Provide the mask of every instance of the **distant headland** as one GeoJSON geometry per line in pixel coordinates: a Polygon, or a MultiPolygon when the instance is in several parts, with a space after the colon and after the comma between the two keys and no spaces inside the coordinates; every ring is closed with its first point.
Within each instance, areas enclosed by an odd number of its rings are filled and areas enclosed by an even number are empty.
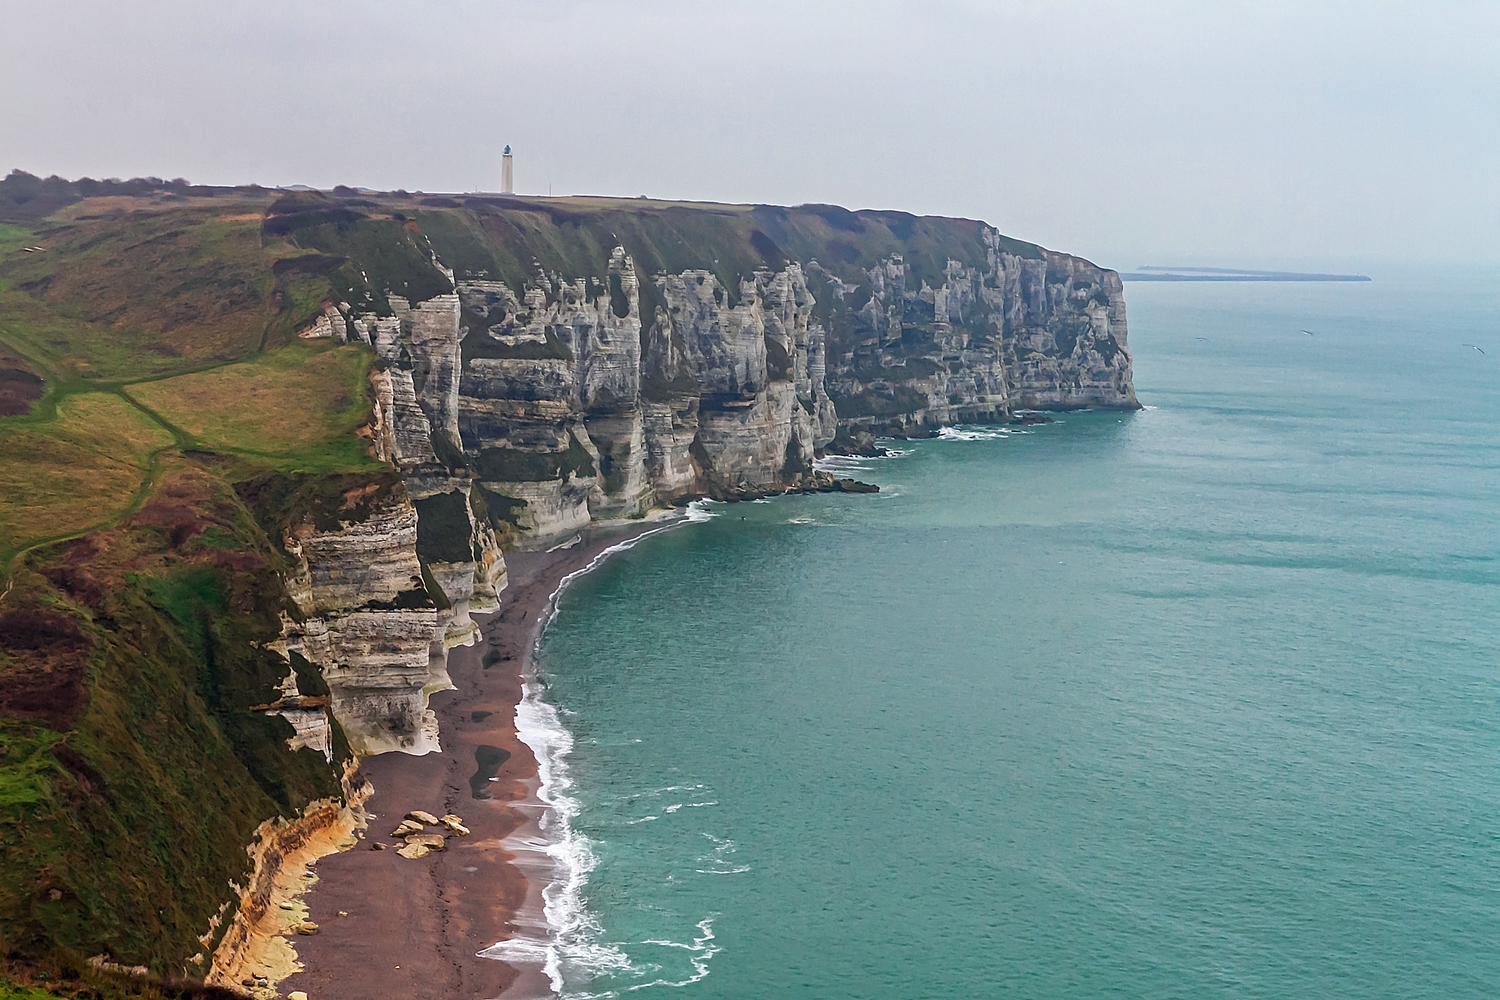
{"type": "Polygon", "coordinates": [[[1305,272],[1256,270],[1207,267],[1181,267],[1143,266],[1136,271],[1119,273],[1123,281],[1220,282],[1367,282],[1372,280],[1369,276],[1354,274],[1309,273],[1305,272]]]}

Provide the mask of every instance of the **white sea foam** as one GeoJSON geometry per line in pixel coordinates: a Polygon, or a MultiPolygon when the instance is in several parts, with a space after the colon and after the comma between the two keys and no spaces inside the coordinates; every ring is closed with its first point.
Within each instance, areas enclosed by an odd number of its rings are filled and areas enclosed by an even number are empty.
{"type": "Polygon", "coordinates": [[[690,944],[657,939],[645,940],[643,944],[686,950],[691,953],[689,959],[694,971],[690,977],[681,981],[658,980],[629,987],[631,991],[657,986],[684,987],[700,981],[709,974],[709,960],[723,949],[713,943],[715,939],[712,929],[712,916],[697,923],[699,934],[690,944]]]}
{"type": "Polygon", "coordinates": [[[814,462],[815,469],[836,474],[868,471],[872,462],[880,459],[854,456],[829,456],[814,462]]]}
{"type": "MultiPolygon", "coordinates": [[[[632,548],[646,538],[670,530],[686,523],[698,523],[712,519],[716,514],[706,508],[716,501],[698,500],[690,503],[679,518],[603,549],[585,566],[562,577],[557,587],[549,597],[548,612],[543,628],[554,620],[558,612],[558,598],[573,581],[595,570],[612,555],[632,548]]],[[[536,642],[539,647],[542,638],[539,634],[536,642]]]]}
{"type": "Polygon", "coordinates": [[[888,439],[880,439],[885,442],[886,454],[882,456],[855,456],[829,455],[815,461],[814,466],[815,470],[838,474],[853,474],[872,470],[872,464],[903,457],[910,454],[910,450],[890,447],[888,439]]]}
{"type": "Polygon", "coordinates": [[[712,867],[694,869],[697,873],[716,875],[738,874],[750,871],[750,866],[734,864],[728,857],[738,851],[735,842],[728,838],[719,838],[705,832],[703,836],[715,844],[711,854],[700,856],[697,860],[712,867]]]}
{"type": "MultiPolygon", "coordinates": [[[[544,808],[537,823],[542,837],[519,846],[545,854],[552,861],[553,879],[542,891],[546,936],[520,934],[478,952],[481,957],[542,966],[555,995],[564,993],[564,968],[587,977],[635,971],[628,956],[616,945],[602,941],[602,928],[589,910],[584,891],[597,859],[588,838],[571,827],[582,806],[570,793],[573,786],[567,759],[574,746],[573,736],[563,724],[558,709],[546,701],[543,685],[532,676],[523,680],[522,697],[516,711],[516,736],[532,750],[538,765],[538,798],[544,808]]],[[[557,617],[559,595],[576,579],[598,568],[609,556],[633,547],[645,538],[684,524],[706,521],[717,515],[706,508],[713,501],[695,501],[675,520],[603,549],[586,566],[563,577],[550,597],[542,631],[557,617]]],[[[720,949],[712,943],[711,921],[698,925],[703,936],[690,945],[675,945],[695,951],[693,983],[707,974],[707,959],[720,949]]]]}
{"type": "Polygon", "coordinates": [[[939,440],[968,442],[996,440],[1008,437],[1017,432],[1007,428],[993,427],[976,428],[972,427],[944,427],[939,430],[937,436],[939,440]]]}
{"type": "Polygon", "coordinates": [[[697,791],[703,791],[708,786],[701,784],[691,785],[673,785],[655,789],[651,789],[615,796],[615,801],[630,801],[645,797],[656,797],[668,792],[697,791]]]}
{"type": "Polygon", "coordinates": [[[572,819],[578,815],[582,804],[568,793],[574,787],[566,759],[573,749],[573,736],[562,724],[557,710],[545,701],[541,684],[530,678],[523,683],[523,695],[516,713],[517,736],[531,748],[538,764],[539,787],[536,795],[545,807],[538,822],[542,838],[525,846],[546,854],[553,862],[554,878],[542,891],[548,936],[542,940],[520,936],[498,943],[478,953],[484,957],[541,964],[555,993],[562,993],[564,966],[592,975],[629,970],[629,958],[615,946],[600,942],[600,926],[588,910],[583,892],[587,879],[597,861],[588,838],[572,829],[572,819]]]}

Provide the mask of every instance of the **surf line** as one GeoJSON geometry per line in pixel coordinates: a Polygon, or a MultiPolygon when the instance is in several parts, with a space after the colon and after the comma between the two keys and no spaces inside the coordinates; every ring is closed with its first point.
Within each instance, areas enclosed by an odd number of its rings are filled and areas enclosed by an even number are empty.
{"type": "Polygon", "coordinates": [[[587,837],[572,830],[572,820],[581,810],[581,803],[568,792],[574,787],[567,761],[575,743],[554,705],[549,703],[536,672],[536,658],[547,628],[557,616],[560,596],[575,580],[599,568],[610,556],[634,547],[645,538],[689,524],[705,522],[717,515],[705,509],[710,500],[691,502],[680,517],[600,550],[585,566],[563,576],[549,598],[539,622],[522,679],[522,696],[516,708],[515,726],[518,739],[532,749],[539,769],[535,804],[542,807],[536,825],[541,836],[511,835],[506,846],[515,855],[545,856],[550,873],[548,884],[542,889],[543,925],[528,935],[524,920],[518,920],[516,934],[477,953],[478,957],[541,966],[554,994],[563,994],[563,963],[582,969],[591,976],[631,970],[630,960],[619,948],[597,941],[603,930],[584,902],[583,891],[597,861],[587,837]]]}
{"type": "Polygon", "coordinates": [[[692,523],[700,523],[711,519],[716,515],[705,509],[704,505],[716,501],[697,500],[690,503],[681,516],[667,523],[606,547],[596,554],[587,565],[562,577],[557,587],[549,597],[541,627],[537,631],[532,647],[533,657],[539,649],[546,629],[558,614],[558,599],[573,581],[594,571],[612,555],[628,550],[647,538],[692,523]]]}

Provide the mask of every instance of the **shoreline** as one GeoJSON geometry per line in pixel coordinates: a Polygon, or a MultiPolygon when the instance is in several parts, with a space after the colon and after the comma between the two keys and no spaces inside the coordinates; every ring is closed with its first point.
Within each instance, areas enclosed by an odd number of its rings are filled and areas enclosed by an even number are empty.
{"type": "Polygon", "coordinates": [[[572,787],[566,760],[573,747],[572,734],[562,722],[555,707],[545,699],[545,687],[536,674],[535,658],[546,628],[557,615],[560,595],[576,580],[598,569],[611,555],[630,549],[647,537],[706,519],[692,507],[660,511],[652,520],[660,522],[644,530],[631,532],[592,551],[587,563],[561,576],[533,625],[521,667],[522,695],[514,716],[517,739],[532,749],[538,773],[526,782],[528,798],[511,804],[527,817],[503,844],[527,882],[526,900],[513,916],[514,934],[485,948],[478,956],[489,960],[502,961],[523,972],[501,1000],[525,1000],[532,997],[558,995],[561,991],[560,954],[580,944],[576,934],[589,928],[579,894],[595,862],[585,840],[572,834],[571,820],[577,813],[577,801],[567,794],[572,787]],[[540,981],[527,982],[529,971],[540,970],[547,988],[539,993],[540,981]]]}
{"type": "Polygon", "coordinates": [[[394,752],[361,760],[361,769],[375,789],[365,806],[370,821],[363,840],[350,850],[323,858],[305,901],[309,917],[321,931],[294,941],[303,969],[279,983],[281,993],[301,990],[317,1000],[395,998],[450,1000],[454,997],[525,998],[554,996],[548,965],[557,928],[545,892],[564,869],[543,818],[553,808],[536,748],[522,738],[517,709],[544,704],[534,674],[534,652],[566,586],[642,538],[691,521],[669,509],[639,522],[608,522],[584,528],[578,545],[550,550],[507,553],[509,583],[494,611],[478,616],[481,637],[473,645],[449,650],[449,671],[455,689],[433,695],[430,704],[438,717],[442,751],[418,757],[394,752]],[[460,815],[472,834],[448,839],[446,849],[421,859],[402,860],[393,849],[401,842],[387,835],[412,809],[460,815]]]}

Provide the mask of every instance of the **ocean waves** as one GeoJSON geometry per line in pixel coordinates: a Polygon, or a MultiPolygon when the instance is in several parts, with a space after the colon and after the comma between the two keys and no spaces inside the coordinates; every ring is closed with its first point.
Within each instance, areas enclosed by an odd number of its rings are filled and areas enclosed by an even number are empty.
{"type": "MultiPolygon", "coordinates": [[[[551,877],[542,891],[544,926],[528,926],[520,919],[516,935],[480,951],[478,956],[519,964],[541,966],[554,994],[577,1000],[611,997],[653,986],[686,986],[708,975],[708,961],[721,949],[714,942],[711,916],[697,923],[698,935],[687,943],[655,938],[638,944],[685,953],[690,967],[682,978],[662,978],[663,963],[633,961],[622,944],[608,941],[595,914],[590,910],[586,893],[590,874],[598,865],[597,845],[573,825],[584,806],[576,795],[569,760],[575,746],[574,736],[561,719],[564,712],[547,700],[543,683],[534,676],[523,679],[523,695],[516,712],[516,736],[532,750],[538,765],[537,799],[541,807],[534,834],[515,837],[506,845],[517,854],[544,858],[551,877]],[[597,993],[579,991],[578,987],[606,977],[623,981],[626,985],[597,993]]],[[[548,608],[536,649],[559,612],[559,598],[573,582],[599,568],[611,556],[634,547],[644,539],[686,524],[706,522],[717,515],[709,508],[714,501],[702,500],[691,503],[677,519],[602,549],[587,565],[563,577],[549,599],[548,608]]],[[[661,812],[669,815],[683,809],[718,805],[716,800],[699,801],[700,796],[667,805],[661,812]]],[[[669,786],[655,793],[704,791],[701,786],[669,786]]],[[[656,813],[632,821],[631,825],[659,820],[656,813]]]]}
{"type": "Polygon", "coordinates": [[[538,764],[538,797],[544,808],[537,822],[541,838],[528,840],[517,846],[544,854],[551,860],[554,876],[542,892],[546,925],[544,938],[518,935],[479,952],[482,957],[541,964],[555,994],[564,992],[565,970],[582,970],[591,976],[630,968],[629,959],[617,948],[601,942],[601,928],[587,906],[584,889],[597,861],[591,841],[573,829],[572,822],[582,808],[577,798],[569,794],[574,786],[567,759],[574,747],[573,735],[565,728],[555,707],[545,700],[542,686],[536,680],[526,680],[516,716],[517,737],[532,750],[538,764]]]}

